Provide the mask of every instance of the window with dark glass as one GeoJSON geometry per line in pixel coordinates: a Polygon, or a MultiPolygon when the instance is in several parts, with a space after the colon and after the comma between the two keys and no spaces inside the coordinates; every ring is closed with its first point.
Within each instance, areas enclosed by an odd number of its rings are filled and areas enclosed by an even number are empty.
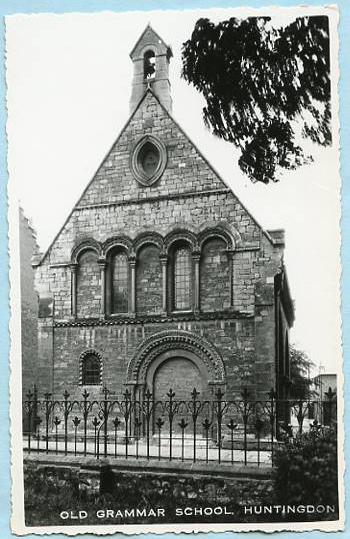
{"type": "Polygon", "coordinates": [[[138,165],[139,165],[141,171],[150,179],[155,173],[157,169],[158,165],[160,161],[160,153],[158,149],[155,145],[148,141],[144,145],[141,149],[139,153],[138,165]]]}
{"type": "Polygon", "coordinates": [[[94,354],[90,354],[85,356],[83,360],[82,367],[82,385],[97,385],[101,383],[100,370],[100,361],[98,357],[94,354]]]}
{"type": "Polygon", "coordinates": [[[187,310],[191,308],[191,262],[189,250],[185,247],[182,247],[175,251],[174,262],[174,308],[177,310],[187,310]]]}
{"type": "Polygon", "coordinates": [[[126,253],[117,253],[112,260],[112,313],[123,313],[128,311],[128,261],[126,253]]]}

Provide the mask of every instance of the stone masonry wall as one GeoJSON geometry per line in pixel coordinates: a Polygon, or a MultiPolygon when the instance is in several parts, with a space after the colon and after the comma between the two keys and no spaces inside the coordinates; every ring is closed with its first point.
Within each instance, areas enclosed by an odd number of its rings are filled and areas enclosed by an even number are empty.
{"type": "Polygon", "coordinates": [[[77,313],[80,318],[94,317],[98,317],[100,312],[101,290],[100,273],[100,269],[97,262],[97,255],[92,251],[86,251],[80,256],[77,277],[77,313]]]}
{"type": "MultiPolygon", "coordinates": [[[[42,297],[50,297],[53,301],[53,318],[52,357],[54,357],[54,391],[59,394],[66,388],[70,391],[78,391],[79,355],[88,349],[95,349],[103,357],[103,379],[117,394],[124,389],[127,365],[144,339],[158,331],[180,327],[207,338],[218,350],[225,364],[227,398],[237,395],[244,384],[256,395],[268,391],[275,382],[273,277],[280,269],[282,248],[264,233],[244,207],[216,174],[174,121],[162,107],[152,93],[148,92],[103,163],[38,268],[36,274],[37,289],[42,297]],[[161,321],[157,319],[151,322],[138,321],[139,314],[148,311],[159,312],[161,296],[161,278],[154,247],[146,247],[149,251],[147,258],[150,263],[145,265],[142,253],[136,263],[136,305],[139,310],[135,320],[118,324],[107,320],[95,325],[74,326],[71,315],[71,274],[72,250],[82,242],[89,240],[102,247],[112,237],[125,236],[133,240],[146,232],[156,232],[164,238],[172,231],[184,229],[199,236],[206,228],[222,227],[230,233],[234,240],[232,263],[233,287],[233,302],[231,317],[203,320],[171,321],[171,317],[161,321]],[[141,186],[133,176],[130,166],[130,151],[143,134],[151,134],[160,138],[167,148],[167,165],[161,178],[152,186],[141,186]],[[59,321],[67,323],[67,327],[56,327],[59,321]]],[[[221,240],[211,240],[204,249],[200,305],[205,312],[228,308],[227,293],[229,268],[222,256],[210,251],[214,244],[220,245],[221,240]]],[[[87,285],[77,302],[90,308],[101,300],[99,276],[94,272],[94,286],[87,285]]],[[[46,337],[45,353],[41,358],[41,369],[49,367],[46,337]]],[[[91,310],[81,316],[91,316],[91,310]]]]}
{"type": "MultiPolygon", "coordinates": [[[[214,195],[215,200],[211,200],[213,195],[194,196],[192,200],[173,200],[154,203],[145,203],[138,206],[112,207],[104,210],[94,209],[89,209],[79,212],[84,217],[84,221],[77,221],[75,227],[70,226],[60,240],[61,248],[57,253],[56,248],[45,263],[46,276],[44,278],[50,283],[49,287],[55,301],[55,316],[59,319],[64,319],[70,316],[71,308],[69,294],[71,280],[69,267],[57,267],[50,269],[49,264],[69,264],[71,251],[75,245],[84,238],[93,238],[101,243],[111,237],[124,234],[132,238],[145,231],[155,230],[164,235],[181,224],[190,230],[200,230],[210,223],[227,223],[231,227],[229,208],[234,212],[233,196],[228,195],[222,196],[214,195]],[[192,207],[200,208],[200,218],[192,213],[192,207]],[[174,214],[180,215],[180,207],[182,219],[174,222],[174,214]],[[103,215],[103,227],[101,212],[103,215]]],[[[281,251],[271,245],[269,241],[264,239],[260,231],[252,234],[249,244],[254,241],[254,250],[244,250],[244,243],[240,244],[233,257],[234,275],[234,309],[242,311],[254,311],[255,299],[255,284],[275,274],[280,264],[281,251]]]]}
{"type": "Polygon", "coordinates": [[[161,266],[159,258],[159,249],[152,245],[144,247],[139,253],[136,276],[137,274],[136,286],[137,312],[144,314],[159,313],[162,307],[162,283],[161,266]]]}
{"type": "MultiPolygon", "coordinates": [[[[67,389],[72,396],[80,397],[85,386],[79,386],[79,360],[82,353],[89,349],[95,350],[102,357],[103,369],[101,386],[87,386],[88,391],[97,398],[102,396],[101,388],[104,383],[114,396],[121,396],[125,389],[127,365],[142,342],[150,336],[161,331],[176,329],[183,329],[202,336],[215,345],[225,363],[226,379],[225,398],[230,399],[239,396],[244,387],[248,388],[252,397],[258,396],[257,388],[261,388],[261,397],[271,388],[271,381],[266,379],[273,376],[272,367],[265,364],[263,359],[258,362],[259,368],[254,366],[256,362],[256,323],[254,318],[242,320],[198,321],[175,323],[141,323],[113,325],[102,324],[82,327],[55,327],[55,354],[54,358],[55,374],[55,385],[54,392],[57,399],[67,389]]],[[[268,326],[262,319],[258,324],[268,333],[268,326]]],[[[258,345],[262,345],[263,339],[259,326],[258,345]]],[[[266,355],[271,363],[269,355],[269,343],[266,344],[266,355]]],[[[176,383],[170,377],[169,388],[176,383]]]]}
{"type": "Polygon", "coordinates": [[[161,524],[179,522],[187,524],[195,522],[219,523],[271,521],[271,514],[258,516],[244,510],[245,506],[251,507],[274,503],[273,482],[269,471],[248,467],[244,474],[233,474],[231,468],[224,477],[216,472],[222,472],[219,467],[212,466],[212,470],[196,468],[188,470],[183,463],[177,463],[176,470],[168,464],[168,469],[159,463],[157,468],[145,467],[144,461],[141,468],[136,466],[130,469],[130,462],[124,467],[119,463],[104,461],[99,464],[90,461],[78,464],[68,459],[64,465],[55,463],[53,459],[47,462],[32,461],[27,458],[24,464],[25,500],[25,516],[27,526],[92,524],[99,525],[132,524],[161,524]],[[150,507],[156,512],[159,507],[163,508],[163,516],[159,517],[148,515],[150,507]],[[67,495],[72,502],[73,509],[67,509],[67,495]],[[60,518],[61,511],[71,517],[66,519],[60,518]],[[33,504],[33,494],[42,503],[33,504]],[[44,506],[49,503],[52,509],[49,513],[44,506]],[[79,509],[84,519],[78,521],[79,509]]]}

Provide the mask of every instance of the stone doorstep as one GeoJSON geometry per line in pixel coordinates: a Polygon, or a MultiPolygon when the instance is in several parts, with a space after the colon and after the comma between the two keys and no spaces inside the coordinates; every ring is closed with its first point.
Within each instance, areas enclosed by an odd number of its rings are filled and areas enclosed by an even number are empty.
{"type": "MultiPolygon", "coordinates": [[[[233,436],[233,450],[244,450],[244,436],[233,436]]],[[[257,438],[253,435],[247,434],[247,449],[257,451],[258,447],[257,438]]],[[[271,448],[271,438],[260,438],[260,451],[269,451],[271,448]]],[[[231,450],[231,438],[228,436],[223,436],[222,441],[221,448],[227,450],[231,450]]],[[[172,440],[172,447],[182,446],[182,436],[174,433],[172,440]]],[[[196,436],[196,447],[201,448],[205,448],[207,443],[207,439],[201,436],[196,436]]],[[[118,445],[125,445],[126,441],[125,432],[117,431],[117,439],[118,445]]],[[[194,443],[194,439],[193,435],[187,435],[184,439],[184,447],[191,447],[194,443]]],[[[161,437],[161,447],[170,445],[170,438],[168,434],[161,437]]],[[[150,437],[150,445],[154,446],[159,444],[159,439],[157,433],[150,437]]],[[[86,438],[87,442],[94,442],[95,438],[95,434],[88,431],[86,438]]],[[[217,442],[209,437],[208,442],[208,448],[217,448],[217,442]]],[[[114,444],[114,432],[108,431],[107,437],[110,444],[114,444]]],[[[275,451],[283,443],[273,439],[273,447],[275,451]]],[[[74,443],[74,432],[68,432],[67,440],[74,443]]],[[[146,445],[147,441],[145,437],[140,437],[139,442],[140,446],[146,445]]],[[[48,441],[55,441],[57,436],[52,432],[48,437],[48,441]]],[[[136,444],[135,438],[131,435],[128,439],[128,444],[136,444]]],[[[64,434],[60,433],[56,439],[60,442],[64,441],[64,434]]],[[[83,443],[84,439],[82,435],[77,435],[77,443],[83,443]]],[[[99,439],[101,444],[104,439],[104,433],[100,431],[99,439]]],[[[44,434],[41,438],[42,441],[47,440],[44,434]]],[[[36,439],[34,434],[31,439],[36,439]]]]}
{"type": "Polygon", "coordinates": [[[94,474],[109,470],[116,473],[137,473],[161,475],[199,475],[205,477],[247,480],[254,479],[258,479],[263,481],[271,479],[272,467],[261,465],[260,466],[249,464],[245,466],[237,464],[220,464],[212,462],[207,463],[199,462],[163,461],[141,459],[137,460],[105,458],[99,459],[81,456],[75,457],[69,455],[63,456],[41,454],[43,455],[25,455],[24,460],[25,465],[31,462],[37,463],[39,468],[48,467],[79,469],[79,473],[86,472],[94,474]]]}
{"type": "MultiPolygon", "coordinates": [[[[233,441],[244,441],[244,432],[238,431],[233,437],[233,441]]],[[[172,440],[182,442],[182,436],[180,432],[175,431],[172,436],[172,440]]],[[[186,434],[184,437],[184,443],[193,443],[194,438],[193,434],[186,434]]],[[[95,440],[95,433],[91,430],[87,430],[86,436],[87,440],[95,440]]],[[[125,430],[119,431],[116,432],[118,441],[120,440],[125,441],[125,430]]],[[[115,434],[114,430],[107,430],[107,436],[110,441],[114,441],[115,434]]],[[[247,441],[249,442],[258,441],[255,435],[247,432],[247,441]]],[[[231,441],[231,437],[229,433],[223,431],[222,436],[222,441],[231,441]]],[[[199,433],[196,435],[196,441],[206,443],[206,437],[199,433]]],[[[69,429],[67,435],[69,441],[74,441],[75,432],[69,429]]],[[[271,439],[268,435],[260,438],[260,443],[271,443],[271,439]]],[[[171,439],[168,431],[167,433],[161,434],[161,440],[167,441],[171,439]]],[[[56,432],[51,431],[48,436],[48,440],[56,440],[56,432]]],[[[158,441],[158,434],[156,433],[150,435],[150,441],[158,441]]],[[[64,440],[64,432],[60,431],[57,435],[58,440],[64,440]]],[[[77,433],[77,441],[82,442],[84,437],[82,433],[77,433]]],[[[146,443],[146,436],[139,437],[140,442],[146,443]]],[[[104,432],[101,428],[99,435],[101,440],[104,436],[104,432]]],[[[209,436],[208,441],[216,444],[215,440],[209,436]]],[[[45,441],[46,435],[43,433],[40,438],[45,441]]],[[[130,439],[135,440],[135,436],[131,435],[127,438],[130,439]]],[[[36,439],[36,435],[32,433],[31,435],[32,439],[36,439]]],[[[24,439],[28,438],[28,433],[24,433],[24,439]]],[[[278,442],[274,437],[274,443],[278,442]]]]}

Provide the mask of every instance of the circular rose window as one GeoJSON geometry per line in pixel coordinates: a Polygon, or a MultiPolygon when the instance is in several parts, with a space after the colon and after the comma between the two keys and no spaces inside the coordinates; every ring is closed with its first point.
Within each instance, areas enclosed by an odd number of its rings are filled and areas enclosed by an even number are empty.
{"type": "Polygon", "coordinates": [[[161,141],[150,135],[147,135],[137,142],[132,152],[131,159],[131,169],[136,179],[143,185],[151,185],[157,181],[163,173],[166,165],[166,150],[164,145],[161,141]]]}

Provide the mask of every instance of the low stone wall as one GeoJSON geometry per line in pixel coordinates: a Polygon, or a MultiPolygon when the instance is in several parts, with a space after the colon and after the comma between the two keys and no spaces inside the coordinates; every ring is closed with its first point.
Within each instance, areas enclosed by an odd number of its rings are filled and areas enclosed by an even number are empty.
{"type": "Polygon", "coordinates": [[[26,505],[26,519],[29,525],[40,525],[39,516],[32,498],[37,495],[44,497],[46,506],[54,500],[50,512],[52,525],[92,524],[161,523],[178,522],[240,522],[249,521],[252,516],[246,508],[266,502],[271,503],[272,482],[271,477],[271,469],[226,466],[163,462],[146,462],[102,460],[98,461],[85,458],[77,460],[70,457],[59,458],[42,454],[39,459],[30,457],[25,459],[26,505]]]}

